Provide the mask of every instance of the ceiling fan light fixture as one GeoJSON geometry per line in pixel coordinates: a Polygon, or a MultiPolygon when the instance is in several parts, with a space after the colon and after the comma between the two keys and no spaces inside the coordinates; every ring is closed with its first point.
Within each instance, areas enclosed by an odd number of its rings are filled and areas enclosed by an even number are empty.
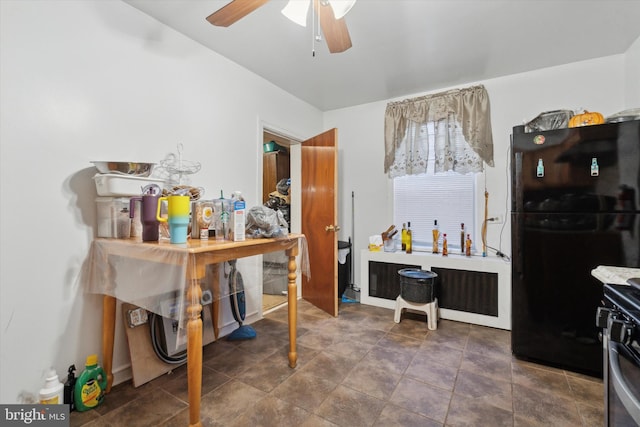
{"type": "Polygon", "coordinates": [[[306,0],[289,0],[286,6],[282,9],[281,13],[289,19],[299,25],[306,27],[307,17],[310,4],[310,1],[306,0]]]}
{"type": "Polygon", "coordinates": [[[336,19],[340,19],[344,17],[351,9],[356,2],[356,0],[328,0],[329,4],[330,4],[336,19]]]}

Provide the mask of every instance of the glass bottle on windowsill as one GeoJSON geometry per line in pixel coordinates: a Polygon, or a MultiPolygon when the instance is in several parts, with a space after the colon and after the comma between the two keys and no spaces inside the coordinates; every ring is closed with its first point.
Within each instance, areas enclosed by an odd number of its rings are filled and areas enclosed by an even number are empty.
{"type": "Polygon", "coordinates": [[[412,253],[412,232],[410,226],[410,222],[407,223],[407,227],[406,234],[407,234],[405,246],[405,251],[408,255],[412,253]]]}
{"type": "Polygon", "coordinates": [[[464,223],[461,223],[460,239],[460,243],[461,253],[464,254],[465,252],[465,232],[464,223]]]}
{"type": "Polygon", "coordinates": [[[406,251],[407,231],[406,225],[407,224],[403,223],[401,233],[401,249],[402,251],[406,251]]]}
{"type": "Polygon", "coordinates": [[[438,248],[439,240],[439,229],[438,225],[437,220],[434,220],[434,227],[432,231],[433,242],[433,246],[432,253],[434,254],[438,254],[439,252],[439,246],[438,248]]]}
{"type": "Polygon", "coordinates": [[[442,252],[442,256],[448,256],[448,249],[447,238],[447,234],[445,233],[443,233],[442,252]]]}
{"type": "Polygon", "coordinates": [[[467,237],[465,243],[465,255],[469,257],[471,256],[471,253],[472,241],[470,238],[470,234],[467,234],[467,237]]]}

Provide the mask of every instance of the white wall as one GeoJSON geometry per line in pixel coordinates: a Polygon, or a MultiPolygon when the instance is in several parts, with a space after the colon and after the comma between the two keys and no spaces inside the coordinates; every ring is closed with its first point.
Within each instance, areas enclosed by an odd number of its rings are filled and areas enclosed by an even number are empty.
{"type": "MultiPolygon", "coordinates": [[[[541,112],[559,109],[576,109],[583,108],[609,115],[625,108],[625,54],[576,63],[462,85],[462,87],[483,83],[489,94],[491,106],[495,167],[486,169],[486,187],[489,194],[489,215],[503,214],[507,220],[503,229],[501,225],[491,223],[488,228],[488,245],[510,255],[510,227],[508,223],[510,206],[509,191],[509,146],[512,127],[532,119],[541,112]]],[[[337,127],[339,131],[340,156],[340,222],[343,227],[339,239],[346,240],[351,236],[352,190],[355,195],[355,208],[354,282],[358,286],[360,278],[360,251],[367,248],[368,236],[380,233],[392,222],[392,195],[387,177],[383,172],[383,119],[387,102],[399,100],[394,99],[326,112],[324,116],[325,128],[337,127]]],[[[404,96],[402,99],[425,95],[421,93],[404,96]]],[[[480,230],[475,230],[477,242],[480,230]]]]}
{"type": "MultiPolygon", "coordinates": [[[[261,121],[305,138],[321,132],[322,113],[257,76],[162,25],[121,1],[80,1],[31,2],[4,0],[0,1],[1,103],[0,305],[0,403],[17,403],[21,392],[36,393],[43,386],[45,369],[52,365],[63,379],[72,362],[81,370],[88,353],[101,353],[101,298],[84,294],[78,276],[94,233],[96,195],[91,160],[117,160],[158,161],[184,143],[184,158],[202,162],[202,170],[192,177],[192,184],[203,186],[212,197],[221,190],[242,190],[250,205],[261,195],[261,121]]],[[[114,370],[123,369],[129,364],[127,348],[119,321],[114,370]]]]}
{"type": "Polygon", "coordinates": [[[626,108],[640,108],[640,36],[625,53],[625,92],[626,108]]]}

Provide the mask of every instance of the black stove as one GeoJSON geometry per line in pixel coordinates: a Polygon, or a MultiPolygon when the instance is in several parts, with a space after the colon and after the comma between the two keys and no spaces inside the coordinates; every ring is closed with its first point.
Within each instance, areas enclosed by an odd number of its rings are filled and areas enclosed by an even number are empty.
{"type": "Polygon", "coordinates": [[[598,308],[596,326],[603,328],[602,339],[603,344],[604,366],[605,401],[605,426],[640,426],[640,278],[629,279],[626,285],[608,284],[604,285],[604,306],[598,308]]]}

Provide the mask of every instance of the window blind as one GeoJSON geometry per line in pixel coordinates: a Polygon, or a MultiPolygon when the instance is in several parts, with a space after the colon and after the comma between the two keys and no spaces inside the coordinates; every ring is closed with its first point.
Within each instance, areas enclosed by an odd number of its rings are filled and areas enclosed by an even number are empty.
{"type": "Polygon", "coordinates": [[[465,224],[466,231],[473,236],[472,230],[475,230],[475,222],[474,209],[476,204],[475,175],[471,174],[462,175],[454,173],[444,173],[436,175],[403,176],[394,179],[394,223],[398,225],[410,222],[412,231],[413,243],[415,250],[424,249],[430,250],[432,246],[432,231],[434,224],[434,219],[438,221],[440,235],[447,233],[449,251],[455,248],[460,251],[460,239],[461,223],[465,224]]]}

